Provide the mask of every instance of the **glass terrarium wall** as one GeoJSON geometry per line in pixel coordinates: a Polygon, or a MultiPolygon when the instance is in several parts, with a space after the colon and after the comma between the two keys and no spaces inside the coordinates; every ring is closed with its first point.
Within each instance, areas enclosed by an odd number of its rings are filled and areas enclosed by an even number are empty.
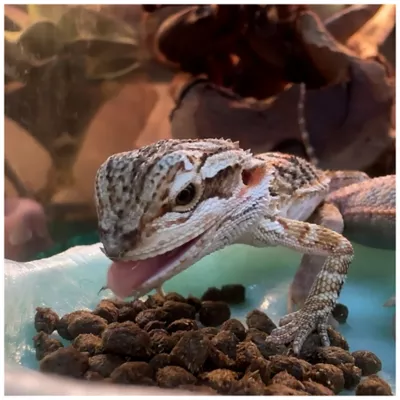
{"type": "Polygon", "coordinates": [[[324,168],[348,168],[365,170],[373,176],[394,172],[394,6],[172,6],[106,5],[77,6],[57,5],[5,5],[5,246],[7,258],[24,261],[60,251],[69,246],[97,241],[95,212],[93,200],[93,183],[97,168],[111,154],[132,149],[165,138],[229,137],[256,152],[276,150],[292,153],[311,159],[324,168]],[[299,109],[304,110],[305,134],[298,115],[299,109]],[[306,83],[305,99],[301,97],[300,82],[306,83]],[[371,119],[365,124],[366,114],[371,119]]]}
{"type": "Polygon", "coordinates": [[[96,218],[93,202],[94,176],[99,165],[111,154],[127,150],[166,135],[167,123],[148,129],[154,111],[160,109],[159,100],[163,96],[161,107],[166,107],[164,119],[172,105],[165,93],[165,81],[171,78],[169,71],[161,72],[149,83],[150,73],[143,68],[146,57],[141,32],[143,15],[140,6],[27,6],[5,5],[5,75],[6,82],[5,105],[5,162],[6,230],[9,235],[6,239],[6,257],[20,261],[59,251],[68,246],[96,241],[96,218]]]}

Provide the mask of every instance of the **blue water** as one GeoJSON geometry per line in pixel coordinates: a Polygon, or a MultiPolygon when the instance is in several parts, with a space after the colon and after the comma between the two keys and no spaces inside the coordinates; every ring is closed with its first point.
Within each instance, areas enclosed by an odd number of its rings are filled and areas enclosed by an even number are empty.
{"type": "MultiPolygon", "coordinates": [[[[93,308],[105,294],[98,296],[97,291],[104,285],[107,267],[109,263],[99,252],[88,264],[85,258],[77,258],[75,262],[63,263],[54,262],[51,268],[35,268],[10,276],[6,276],[5,297],[6,301],[5,314],[5,350],[6,362],[11,363],[16,362],[26,367],[36,369],[38,365],[32,344],[34,334],[33,321],[36,306],[45,306],[53,308],[60,315],[82,308],[93,308]]],[[[232,246],[206,258],[166,283],[165,290],[178,292],[184,295],[192,294],[199,297],[209,286],[219,286],[230,283],[241,283],[247,287],[247,303],[232,307],[233,316],[243,320],[249,309],[260,308],[276,321],[285,314],[287,291],[301,257],[299,254],[281,248],[267,249],[256,249],[245,246],[232,246]]],[[[383,303],[395,293],[395,252],[371,249],[355,245],[355,259],[352,265],[340,299],[349,309],[349,317],[347,323],[340,328],[350,345],[351,351],[364,349],[374,352],[382,361],[383,369],[380,375],[389,382],[395,392],[395,344],[392,334],[392,319],[396,309],[383,307],[383,303]]]]}

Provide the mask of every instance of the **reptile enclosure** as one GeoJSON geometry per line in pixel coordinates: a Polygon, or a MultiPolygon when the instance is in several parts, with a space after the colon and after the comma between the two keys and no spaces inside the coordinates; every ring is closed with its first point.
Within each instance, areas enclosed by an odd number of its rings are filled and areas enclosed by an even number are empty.
{"type": "MultiPolygon", "coordinates": [[[[395,138],[394,97],[395,37],[395,6],[183,6],[95,5],[87,6],[5,5],[5,284],[5,330],[6,394],[169,394],[158,388],[111,386],[39,374],[32,341],[34,335],[33,320],[36,306],[53,307],[60,315],[81,308],[93,308],[102,297],[97,292],[104,284],[109,262],[98,249],[97,222],[93,199],[93,181],[98,167],[109,155],[139,147],[166,138],[228,137],[254,152],[281,151],[301,156],[325,169],[361,169],[371,176],[394,174],[395,138]]],[[[247,303],[232,308],[232,316],[243,320],[248,310],[258,307],[276,321],[286,313],[287,290],[300,260],[299,255],[284,249],[254,249],[244,246],[233,246],[206,258],[167,283],[166,290],[199,297],[208,287],[241,282],[247,290],[247,303]]],[[[395,343],[392,336],[393,309],[381,306],[394,292],[395,251],[374,249],[355,245],[355,259],[340,299],[350,310],[348,321],[340,329],[353,351],[363,349],[372,351],[381,359],[383,366],[380,376],[389,382],[395,393],[395,343]]]]}

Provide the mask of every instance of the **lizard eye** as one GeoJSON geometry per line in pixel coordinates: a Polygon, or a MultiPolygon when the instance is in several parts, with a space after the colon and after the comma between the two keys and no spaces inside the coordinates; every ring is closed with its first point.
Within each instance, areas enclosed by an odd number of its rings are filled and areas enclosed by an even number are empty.
{"type": "Polygon", "coordinates": [[[196,195],[196,189],[193,183],[190,183],[178,194],[175,201],[177,206],[186,206],[188,205],[195,199],[196,195]]]}

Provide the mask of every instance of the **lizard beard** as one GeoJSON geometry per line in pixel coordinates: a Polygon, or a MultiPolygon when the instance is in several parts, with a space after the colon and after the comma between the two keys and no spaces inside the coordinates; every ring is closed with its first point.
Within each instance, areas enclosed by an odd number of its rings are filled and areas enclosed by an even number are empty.
{"type": "Polygon", "coordinates": [[[135,261],[121,261],[113,262],[108,271],[107,282],[107,286],[116,296],[123,298],[131,296],[135,292],[139,290],[145,284],[162,277],[183,262],[182,258],[189,249],[199,240],[200,236],[186,243],[181,246],[163,254],[147,259],[135,261]]]}

